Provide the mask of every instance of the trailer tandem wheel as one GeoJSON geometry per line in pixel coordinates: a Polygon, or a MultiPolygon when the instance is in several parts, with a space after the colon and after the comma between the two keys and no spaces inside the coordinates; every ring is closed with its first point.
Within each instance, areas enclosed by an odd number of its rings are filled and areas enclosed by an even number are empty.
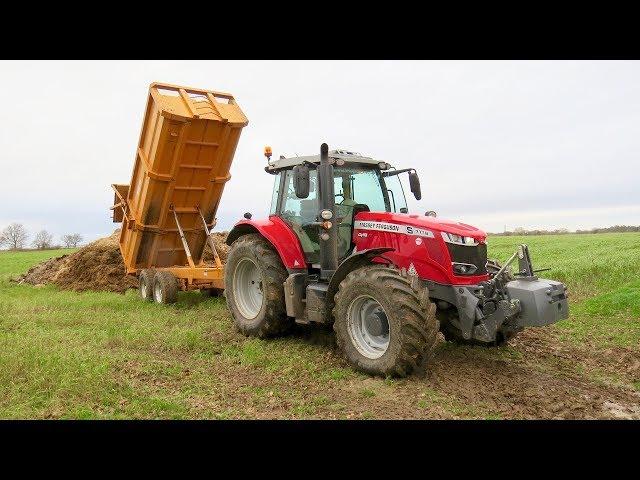
{"type": "Polygon", "coordinates": [[[178,284],[176,277],[168,271],[160,271],[155,273],[153,283],[153,297],[156,302],[166,304],[175,303],[177,298],[178,284]]]}
{"type": "Polygon", "coordinates": [[[139,293],[142,299],[150,302],[154,300],[153,291],[154,271],[150,269],[145,269],[140,272],[139,279],[139,293]]]}

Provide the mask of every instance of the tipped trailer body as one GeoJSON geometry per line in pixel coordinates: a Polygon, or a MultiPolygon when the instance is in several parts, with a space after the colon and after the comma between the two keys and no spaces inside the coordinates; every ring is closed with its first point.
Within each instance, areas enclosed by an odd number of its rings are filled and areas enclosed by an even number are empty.
{"type": "Polygon", "coordinates": [[[178,287],[184,289],[223,289],[223,267],[211,242],[215,262],[203,262],[204,242],[211,241],[209,233],[216,223],[216,214],[225,184],[230,178],[230,168],[241,133],[248,121],[232,95],[215,91],[183,87],[153,82],[150,87],[130,185],[114,184],[113,222],[122,223],[119,243],[127,274],[140,274],[147,270],[168,272],[178,280],[178,287]]]}

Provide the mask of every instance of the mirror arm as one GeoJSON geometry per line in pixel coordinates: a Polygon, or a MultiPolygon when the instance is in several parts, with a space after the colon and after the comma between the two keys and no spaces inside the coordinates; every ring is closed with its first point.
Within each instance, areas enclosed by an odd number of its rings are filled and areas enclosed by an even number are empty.
{"type": "Polygon", "coordinates": [[[414,171],[415,173],[415,168],[405,168],[405,169],[386,171],[387,172],[382,172],[382,176],[385,177],[394,176],[402,173],[414,171]]]}

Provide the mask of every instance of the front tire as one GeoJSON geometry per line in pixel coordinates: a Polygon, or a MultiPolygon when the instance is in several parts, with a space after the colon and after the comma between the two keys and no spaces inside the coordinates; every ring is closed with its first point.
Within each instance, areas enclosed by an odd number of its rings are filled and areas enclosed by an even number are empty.
{"type": "Polygon", "coordinates": [[[287,318],[283,284],[288,274],[278,254],[267,240],[259,234],[246,234],[234,241],[229,252],[225,269],[225,289],[224,293],[228,306],[238,330],[245,335],[263,338],[283,334],[293,326],[294,320],[287,318]]]}
{"type": "Polygon", "coordinates": [[[381,265],[371,265],[352,271],[341,283],[335,296],[334,327],[338,348],[349,363],[359,370],[372,375],[405,377],[428,362],[435,347],[439,325],[435,316],[436,306],[430,302],[427,288],[420,286],[418,278],[399,271],[395,268],[381,265]]]}

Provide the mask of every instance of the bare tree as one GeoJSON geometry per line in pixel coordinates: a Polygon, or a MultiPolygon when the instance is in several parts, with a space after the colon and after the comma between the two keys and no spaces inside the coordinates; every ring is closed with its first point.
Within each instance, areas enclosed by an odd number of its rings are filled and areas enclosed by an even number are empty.
{"type": "Polygon", "coordinates": [[[66,234],[61,237],[62,242],[65,244],[66,248],[73,248],[77,247],[80,242],[82,242],[83,238],[80,234],[76,233],[72,234],[66,234]]]}
{"type": "Polygon", "coordinates": [[[0,246],[6,246],[10,249],[18,249],[23,248],[28,238],[28,234],[26,230],[22,224],[17,223],[13,223],[5,228],[0,235],[0,246]]]}
{"type": "Polygon", "coordinates": [[[37,233],[32,243],[35,248],[39,249],[43,249],[51,247],[52,241],[53,236],[45,230],[41,230],[41,231],[37,233]]]}

